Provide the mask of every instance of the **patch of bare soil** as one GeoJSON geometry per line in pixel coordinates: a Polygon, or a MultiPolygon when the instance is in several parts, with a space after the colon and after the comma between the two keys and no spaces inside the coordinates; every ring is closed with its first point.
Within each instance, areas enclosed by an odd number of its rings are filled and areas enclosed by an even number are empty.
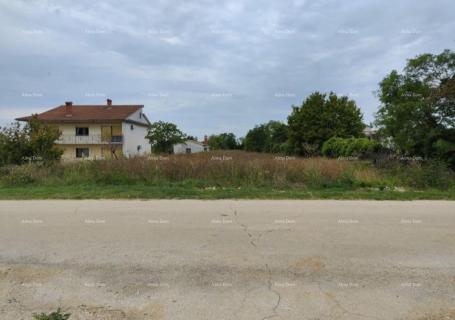
{"type": "Polygon", "coordinates": [[[455,309],[451,309],[453,310],[441,310],[440,312],[433,314],[426,315],[422,317],[419,317],[415,320],[455,320],[455,309]]]}

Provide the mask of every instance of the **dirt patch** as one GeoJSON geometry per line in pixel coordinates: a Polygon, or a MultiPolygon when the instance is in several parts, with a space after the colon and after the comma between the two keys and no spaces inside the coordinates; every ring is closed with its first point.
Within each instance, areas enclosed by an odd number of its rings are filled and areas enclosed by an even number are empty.
{"type": "Polygon", "coordinates": [[[405,319],[407,320],[455,320],[455,309],[451,309],[449,310],[441,310],[434,313],[416,317],[409,317],[405,319]]]}
{"type": "Polygon", "coordinates": [[[315,256],[309,256],[311,257],[306,257],[298,259],[295,264],[295,268],[307,270],[314,272],[318,272],[323,271],[321,270],[325,268],[325,263],[322,261],[325,260],[321,257],[315,256]]]}

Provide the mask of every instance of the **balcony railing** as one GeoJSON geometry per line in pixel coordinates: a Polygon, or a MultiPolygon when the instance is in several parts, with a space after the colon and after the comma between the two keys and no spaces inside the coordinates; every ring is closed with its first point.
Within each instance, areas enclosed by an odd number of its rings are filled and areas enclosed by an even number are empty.
{"type": "Polygon", "coordinates": [[[80,136],[66,134],[62,134],[56,142],[58,144],[123,144],[123,135],[109,136],[96,135],[80,136]]]}

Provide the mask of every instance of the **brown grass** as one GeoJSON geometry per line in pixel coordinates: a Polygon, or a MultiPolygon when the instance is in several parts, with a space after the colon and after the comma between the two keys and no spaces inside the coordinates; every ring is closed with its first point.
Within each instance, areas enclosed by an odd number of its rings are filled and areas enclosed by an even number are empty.
{"type": "Polygon", "coordinates": [[[178,182],[190,181],[205,186],[209,185],[232,186],[248,185],[281,187],[292,186],[321,187],[352,184],[357,175],[361,178],[375,179],[377,175],[373,172],[375,168],[362,166],[358,162],[321,158],[310,158],[284,157],[268,154],[254,153],[239,151],[218,151],[214,152],[186,155],[167,155],[115,160],[95,161],[86,161],[57,164],[50,168],[34,166],[23,166],[14,170],[3,180],[14,184],[15,181],[24,182],[52,183],[56,181],[67,184],[94,183],[116,184],[178,182]]]}

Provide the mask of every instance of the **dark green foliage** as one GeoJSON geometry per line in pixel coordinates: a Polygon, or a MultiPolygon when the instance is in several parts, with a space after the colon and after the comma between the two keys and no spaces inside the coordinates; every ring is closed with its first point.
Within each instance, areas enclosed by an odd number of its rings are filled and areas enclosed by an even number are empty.
{"type": "Polygon", "coordinates": [[[381,105],[377,114],[376,124],[380,129],[380,133],[383,137],[390,138],[398,152],[405,155],[420,156],[427,158],[437,158],[445,161],[454,168],[455,164],[454,148],[455,138],[454,128],[455,124],[455,53],[448,49],[438,55],[424,54],[408,61],[403,74],[393,71],[381,81],[378,95],[381,105]]]}
{"type": "Polygon", "coordinates": [[[232,150],[239,149],[239,143],[236,138],[236,136],[232,133],[224,133],[216,135],[211,135],[208,139],[208,143],[211,150],[232,150]]]}
{"type": "Polygon", "coordinates": [[[379,151],[381,147],[379,143],[375,141],[364,138],[344,138],[332,137],[323,144],[322,149],[322,155],[329,157],[356,157],[363,158],[371,156],[379,151]]]}
{"type": "Polygon", "coordinates": [[[150,127],[148,134],[146,138],[149,139],[154,153],[171,153],[173,149],[173,145],[177,143],[183,142],[185,135],[179,130],[175,124],[167,122],[159,121],[153,123],[150,127]]]}
{"type": "Polygon", "coordinates": [[[311,155],[319,153],[324,142],[334,136],[343,138],[354,137],[361,137],[364,126],[361,112],[354,101],[349,99],[345,96],[339,97],[333,93],[328,94],[323,94],[316,92],[308,97],[303,103],[301,107],[293,107],[293,111],[288,118],[289,136],[289,143],[294,153],[304,155],[311,155]]]}
{"type": "Polygon", "coordinates": [[[33,314],[33,318],[36,320],[68,320],[71,315],[70,313],[66,313],[66,314],[61,313],[61,309],[59,308],[58,310],[49,314],[42,313],[40,314],[33,314]]]}
{"type": "Polygon", "coordinates": [[[424,161],[426,160],[405,161],[398,159],[394,159],[390,160],[384,160],[376,164],[377,167],[386,174],[392,177],[397,181],[399,181],[404,185],[421,190],[431,188],[442,189],[446,190],[447,189],[455,188],[455,173],[448,167],[446,163],[442,161],[432,160],[424,161]]]}
{"type": "Polygon", "coordinates": [[[21,126],[19,122],[11,124],[10,127],[1,128],[0,135],[0,165],[17,164],[21,164],[25,162],[38,160],[41,162],[48,163],[60,159],[62,152],[55,144],[60,135],[60,131],[54,126],[43,123],[36,120],[32,120],[24,126],[21,126]]]}
{"type": "Polygon", "coordinates": [[[36,120],[32,120],[27,124],[30,128],[30,141],[32,153],[32,157],[39,159],[46,163],[54,161],[59,159],[64,152],[55,145],[55,141],[60,137],[61,133],[56,126],[43,123],[36,120]]]}
{"type": "Polygon", "coordinates": [[[1,128],[0,137],[0,165],[15,164],[20,164],[24,162],[24,157],[30,157],[32,153],[30,142],[30,132],[29,127],[22,127],[19,122],[17,122],[12,124],[8,127],[1,128]]]}
{"type": "Polygon", "coordinates": [[[249,130],[244,140],[244,146],[245,150],[250,151],[260,152],[275,153],[288,153],[288,146],[287,142],[288,136],[288,130],[287,125],[278,121],[270,121],[268,123],[256,126],[254,129],[249,130]]]}

